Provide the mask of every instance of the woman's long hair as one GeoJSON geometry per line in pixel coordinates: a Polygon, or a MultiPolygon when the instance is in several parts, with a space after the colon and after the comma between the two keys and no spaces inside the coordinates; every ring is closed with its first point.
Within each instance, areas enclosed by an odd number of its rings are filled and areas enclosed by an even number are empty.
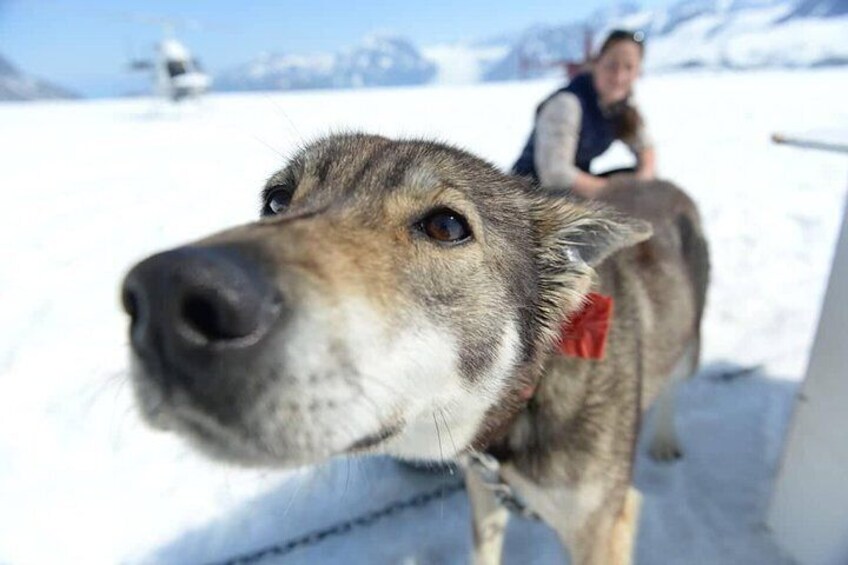
{"type": "MultiPolygon", "coordinates": [[[[631,141],[635,139],[638,132],[643,126],[643,119],[636,107],[632,105],[628,96],[628,98],[612,106],[610,110],[615,120],[616,136],[625,141],[631,141]]],[[[602,44],[596,57],[595,61],[601,58],[615,44],[626,41],[636,44],[639,49],[641,57],[644,57],[644,33],[640,31],[633,32],[624,30],[613,30],[606,38],[602,44]]]]}

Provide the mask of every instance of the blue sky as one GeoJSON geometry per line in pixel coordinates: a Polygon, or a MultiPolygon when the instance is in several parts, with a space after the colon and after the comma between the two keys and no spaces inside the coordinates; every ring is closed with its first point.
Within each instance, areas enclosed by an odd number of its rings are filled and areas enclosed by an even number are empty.
{"type": "MultiPolygon", "coordinates": [[[[146,57],[161,34],[158,27],[133,21],[139,17],[166,17],[198,22],[202,28],[190,24],[176,33],[199,57],[210,71],[216,72],[244,63],[263,51],[304,53],[333,51],[354,45],[371,32],[392,32],[407,37],[419,46],[466,39],[478,39],[520,30],[532,24],[566,22],[580,18],[611,3],[606,1],[590,2],[542,0],[423,0],[403,1],[375,0],[270,0],[252,1],[184,0],[180,1],[146,0],[116,1],[0,0],[0,52],[23,70],[90,96],[112,95],[145,87],[141,76],[132,77],[125,69],[129,56],[146,57]]],[[[642,0],[641,5],[667,4],[669,0],[642,0]]]]}

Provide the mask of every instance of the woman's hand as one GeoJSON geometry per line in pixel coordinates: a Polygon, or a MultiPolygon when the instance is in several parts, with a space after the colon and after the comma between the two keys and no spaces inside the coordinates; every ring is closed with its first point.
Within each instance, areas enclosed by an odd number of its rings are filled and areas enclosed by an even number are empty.
{"type": "Polygon", "coordinates": [[[608,183],[606,179],[599,177],[580,171],[577,175],[571,189],[573,192],[586,198],[594,198],[601,192],[608,183]]]}

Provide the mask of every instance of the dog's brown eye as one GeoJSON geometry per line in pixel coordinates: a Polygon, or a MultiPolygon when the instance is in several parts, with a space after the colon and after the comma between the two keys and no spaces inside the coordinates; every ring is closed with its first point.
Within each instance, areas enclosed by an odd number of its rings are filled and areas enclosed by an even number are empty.
{"type": "Polygon", "coordinates": [[[432,212],[426,217],[422,221],[420,225],[423,232],[430,238],[439,242],[446,243],[458,243],[466,240],[471,236],[471,232],[465,218],[455,211],[448,209],[440,209],[432,212]]]}
{"type": "Polygon", "coordinates": [[[264,215],[271,215],[278,214],[288,208],[292,198],[292,193],[290,189],[280,187],[280,188],[272,189],[268,194],[265,201],[265,205],[263,211],[264,215]]]}

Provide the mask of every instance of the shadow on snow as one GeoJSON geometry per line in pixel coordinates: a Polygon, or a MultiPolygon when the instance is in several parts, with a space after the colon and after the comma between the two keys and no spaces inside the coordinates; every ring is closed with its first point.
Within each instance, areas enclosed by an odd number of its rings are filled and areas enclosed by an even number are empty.
{"type": "MultiPolygon", "coordinates": [[[[426,564],[467,562],[471,549],[469,508],[465,492],[457,489],[462,473],[445,468],[417,469],[383,457],[333,460],[328,464],[287,475],[280,485],[218,520],[184,533],[143,560],[158,563],[223,563],[240,556],[255,556],[249,563],[332,563],[361,564],[387,563],[426,564]],[[325,531],[296,547],[284,547],[286,542],[325,531]],[[256,553],[274,547],[286,554],[256,553]],[[395,504],[394,510],[380,511],[395,504]]],[[[646,455],[647,441],[641,437],[634,481],[643,494],[636,563],[643,565],[706,564],[773,565],[788,562],[775,547],[762,523],[781,453],[784,435],[797,384],[768,377],[758,369],[746,371],[736,365],[718,362],[705,366],[698,376],[677,387],[677,420],[685,457],[672,464],[655,463],[646,455]]],[[[546,564],[567,562],[552,532],[541,524],[512,517],[505,542],[505,563],[546,564]]],[[[646,429],[650,429],[652,413],[646,416],[646,429]]]]}

